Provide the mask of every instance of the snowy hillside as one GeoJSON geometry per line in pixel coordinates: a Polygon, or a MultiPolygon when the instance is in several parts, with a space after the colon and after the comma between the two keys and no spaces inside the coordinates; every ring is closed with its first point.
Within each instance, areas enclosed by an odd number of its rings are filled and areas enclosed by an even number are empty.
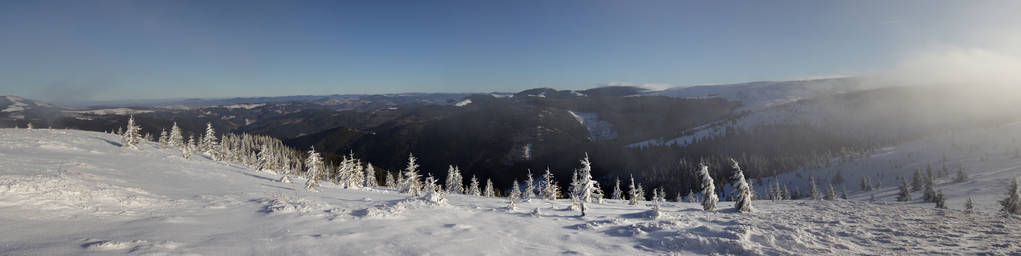
{"type": "MultiPolygon", "coordinates": [[[[844,181],[843,185],[836,185],[838,190],[845,187],[851,200],[872,200],[873,193],[877,201],[897,205],[899,177],[911,179],[917,169],[926,176],[926,169],[931,168],[935,174],[934,189],[944,191],[947,198],[947,206],[952,209],[964,209],[965,202],[970,198],[974,200],[976,209],[992,213],[1000,209],[998,202],[1004,197],[1011,179],[1021,177],[1021,122],[1015,122],[1009,124],[940,135],[884,149],[869,156],[852,158],[841,161],[835,159],[830,167],[808,169],[781,175],[777,178],[781,184],[788,185],[790,189],[799,188],[803,191],[807,191],[810,177],[815,177],[820,186],[829,186],[838,172],[844,181]],[[868,176],[873,186],[880,185],[878,190],[866,191],[861,185],[864,176],[868,176]],[[958,171],[963,169],[968,178],[963,181],[955,181],[958,171]]],[[[906,204],[922,207],[933,207],[931,203],[921,203],[922,192],[918,191],[912,193],[913,200],[906,204]]],[[[765,192],[765,185],[774,184],[774,178],[765,178],[759,192],[765,192]]]]}
{"type": "MultiPolygon", "coordinates": [[[[321,192],[304,191],[301,178],[294,178],[294,183],[278,183],[280,175],[242,168],[196,156],[186,161],[177,149],[159,149],[158,144],[145,142],[136,150],[119,147],[120,137],[109,134],[68,130],[0,129],[0,231],[0,255],[100,255],[123,254],[169,255],[663,255],[716,254],[759,255],[864,255],[973,254],[1007,255],[1021,253],[1021,217],[1006,218],[987,212],[969,215],[961,211],[855,201],[754,201],[755,213],[736,213],[729,202],[720,203],[721,210],[706,212],[696,203],[666,203],[659,218],[650,218],[649,206],[629,206],[626,201],[609,200],[601,204],[591,204],[587,217],[569,209],[569,200],[534,200],[518,204],[517,210],[506,210],[507,199],[449,195],[445,199],[412,197],[383,188],[347,190],[325,182],[321,192]]],[[[973,176],[977,193],[1003,194],[1000,186],[993,184],[994,172],[979,171],[998,167],[961,158],[973,176]]],[[[930,154],[919,154],[918,159],[934,159],[930,154]]],[[[883,180],[884,188],[894,183],[883,180]]]]}

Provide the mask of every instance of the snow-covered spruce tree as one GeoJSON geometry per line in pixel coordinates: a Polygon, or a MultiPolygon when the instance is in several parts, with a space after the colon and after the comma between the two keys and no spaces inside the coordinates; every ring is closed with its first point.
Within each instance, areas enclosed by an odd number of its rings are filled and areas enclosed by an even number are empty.
{"type": "Polygon", "coordinates": [[[734,170],[734,172],[732,180],[734,180],[734,187],[736,195],[735,209],[739,212],[750,212],[754,210],[752,206],[751,189],[745,179],[743,172],[740,168],[739,164],[734,159],[730,159],[732,163],[732,167],[734,170]]]}
{"type": "Polygon", "coordinates": [[[158,139],[158,142],[161,146],[161,148],[167,148],[169,143],[169,138],[166,129],[162,129],[158,139]]]}
{"type": "Polygon", "coordinates": [[[638,188],[634,180],[633,175],[630,175],[630,181],[628,195],[629,193],[629,205],[638,205],[639,195],[638,188]]]}
{"type": "Polygon", "coordinates": [[[484,191],[484,196],[487,197],[494,197],[496,196],[494,186],[491,180],[487,178],[487,179],[484,191]]]}
{"type": "Polygon", "coordinates": [[[622,200],[623,194],[620,187],[620,181],[618,177],[615,181],[614,190],[613,190],[611,195],[611,199],[616,200],[622,200]]]}
{"type": "Polygon", "coordinates": [[[915,171],[913,175],[911,185],[912,191],[921,191],[923,188],[923,182],[921,173],[920,169],[915,169],[915,171]]]}
{"type": "Polygon", "coordinates": [[[840,198],[846,200],[848,199],[848,196],[846,192],[846,187],[842,187],[841,191],[840,198]]]}
{"type": "Polygon", "coordinates": [[[638,182],[637,187],[637,200],[640,201],[647,201],[645,194],[646,194],[642,184],[638,182]]]}
{"type": "Polygon", "coordinates": [[[412,155],[414,154],[409,154],[408,164],[403,175],[403,192],[408,193],[412,196],[420,196],[422,186],[419,179],[420,175],[418,174],[418,170],[419,166],[416,162],[417,159],[412,155]]]}
{"type": "Polygon", "coordinates": [[[685,198],[685,202],[690,203],[694,203],[698,200],[695,197],[695,192],[694,194],[693,190],[689,190],[689,192],[687,196],[685,198]]]}
{"type": "Polygon", "coordinates": [[[184,138],[182,135],[181,129],[178,127],[176,122],[174,122],[171,128],[169,135],[168,142],[169,140],[169,145],[173,147],[182,147],[184,144],[184,138]]]}
{"type": "Polygon", "coordinates": [[[652,207],[653,217],[655,218],[660,216],[660,208],[661,198],[662,196],[657,189],[653,189],[653,203],[652,207]]]}
{"type": "Polygon", "coordinates": [[[205,135],[202,137],[202,141],[200,143],[200,150],[206,154],[212,156],[214,155],[218,145],[217,138],[215,134],[215,130],[213,129],[212,124],[207,122],[207,126],[205,131],[205,135]]]}
{"type": "Polygon", "coordinates": [[[456,194],[464,194],[464,188],[462,184],[463,180],[460,172],[458,168],[452,165],[448,166],[448,173],[446,179],[445,185],[447,193],[456,194]]]}
{"type": "Polygon", "coordinates": [[[367,165],[365,169],[364,170],[365,175],[364,182],[364,187],[373,188],[371,187],[376,187],[378,186],[378,182],[375,174],[375,170],[371,163],[367,163],[367,165]]]}
{"type": "Polygon", "coordinates": [[[703,209],[707,211],[714,210],[717,208],[717,204],[719,200],[716,194],[714,181],[710,175],[707,164],[701,163],[699,165],[699,177],[701,181],[701,189],[702,203],[703,209]]]}
{"type": "Polygon", "coordinates": [[[514,180],[512,184],[511,190],[508,197],[509,202],[508,203],[508,211],[512,211],[516,210],[517,206],[517,204],[522,194],[520,190],[518,181],[514,180]]]}
{"type": "Polygon", "coordinates": [[[306,174],[307,181],[306,184],[306,190],[318,192],[319,191],[318,186],[319,188],[320,179],[322,175],[325,170],[325,165],[323,159],[317,151],[312,146],[308,152],[308,157],[305,162],[305,166],[307,167],[306,174]]]}
{"type": "Polygon", "coordinates": [[[829,184],[828,188],[824,197],[825,200],[834,200],[837,198],[836,191],[832,184],[829,184]]]}
{"type": "Polygon", "coordinates": [[[935,207],[938,209],[946,209],[945,203],[946,203],[945,199],[945,195],[943,193],[942,189],[935,193],[934,199],[935,207]]]}
{"type": "Polygon", "coordinates": [[[956,176],[954,180],[954,181],[958,183],[967,181],[969,177],[968,176],[964,168],[962,167],[960,168],[959,168],[956,176]]]}
{"type": "Polygon", "coordinates": [[[873,187],[869,176],[863,176],[862,179],[860,187],[861,187],[862,191],[872,191],[873,187]]]}
{"type": "Polygon", "coordinates": [[[543,177],[544,181],[542,188],[542,192],[541,195],[543,199],[552,200],[556,200],[559,193],[559,189],[556,184],[555,179],[549,168],[547,168],[543,177]]]}
{"type": "Polygon", "coordinates": [[[965,206],[965,212],[971,214],[971,213],[975,213],[975,208],[974,203],[972,198],[970,198],[966,201],[965,206]]]}
{"type": "Polygon", "coordinates": [[[438,185],[435,178],[433,177],[431,173],[428,173],[426,179],[425,177],[423,191],[426,193],[436,192],[439,190],[438,185]]]}
{"type": "Polygon", "coordinates": [[[480,187],[479,181],[475,175],[473,175],[471,179],[467,194],[469,195],[476,196],[481,196],[482,194],[480,187]]]}
{"type": "Polygon", "coordinates": [[[191,147],[187,144],[184,145],[180,147],[183,159],[190,159],[191,155],[192,155],[192,151],[191,147]]]}
{"type": "Polygon", "coordinates": [[[1005,215],[1021,215],[1021,190],[1019,190],[1018,182],[1018,178],[1014,178],[1008,188],[1007,197],[1000,201],[1002,207],[1000,211],[1002,213],[1005,215]]]}
{"type": "Polygon", "coordinates": [[[596,200],[594,193],[596,192],[598,184],[591,175],[591,163],[587,154],[586,153],[584,158],[580,161],[581,167],[575,171],[578,177],[578,179],[573,192],[576,198],[582,202],[582,206],[584,210],[584,203],[589,203],[596,200]]]}
{"type": "Polygon", "coordinates": [[[936,194],[937,194],[932,183],[927,181],[924,186],[923,201],[926,202],[930,203],[934,203],[936,198],[936,194]]]}
{"type": "Polygon", "coordinates": [[[899,191],[897,199],[897,201],[903,202],[910,201],[911,199],[911,193],[909,189],[909,185],[906,179],[901,179],[901,184],[899,187],[899,191]]]}
{"type": "Polygon", "coordinates": [[[124,132],[122,136],[123,147],[129,147],[127,148],[137,149],[137,145],[143,141],[140,127],[136,123],[133,117],[134,116],[130,116],[126,127],[124,132]]]}
{"type": "Polygon", "coordinates": [[[385,185],[388,188],[395,189],[397,188],[397,184],[392,173],[390,172],[386,172],[385,185]]]}
{"type": "Polygon", "coordinates": [[[822,197],[820,192],[818,189],[814,176],[810,178],[810,198],[813,200],[820,200],[822,197]]]}
{"type": "Polygon", "coordinates": [[[530,199],[535,196],[536,191],[535,184],[535,180],[534,180],[530,169],[527,170],[526,186],[525,188],[522,192],[522,198],[525,199],[530,199]]]}

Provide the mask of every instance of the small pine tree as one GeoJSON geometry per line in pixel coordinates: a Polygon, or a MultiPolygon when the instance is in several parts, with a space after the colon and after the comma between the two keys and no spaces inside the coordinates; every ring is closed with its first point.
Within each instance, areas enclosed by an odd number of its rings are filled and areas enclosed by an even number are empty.
{"type": "Polygon", "coordinates": [[[487,197],[494,197],[496,196],[494,186],[491,180],[487,178],[487,179],[484,191],[484,196],[487,197]]]}
{"type": "Polygon", "coordinates": [[[463,179],[460,172],[458,168],[452,165],[448,166],[448,173],[445,184],[448,193],[457,194],[464,194],[464,189],[462,183],[463,179]]]}
{"type": "Polygon", "coordinates": [[[923,188],[923,182],[921,173],[919,169],[916,169],[912,178],[911,187],[913,192],[914,191],[921,191],[923,188]]]}
{"type": "Polygon", "coordinates": [[[482,194],[481,190],[479,189],[480,185],[478,180],[475,175],[473,175],[470,182],[469,188],[467,193],[470,195],[475,196],[481,196],[482,194]]]}
{"type": "Polygon", "coordinates": [[[325,166],[322,158],[319,153],[315,151],[313,146],[308,153],[308,157],[306,160],[305,166],[308,168],[306,172],[307,179],[306,186],[306,190],[318,192],[318,189],[321,177],[325,169],[325,166]]]}
{"type": "Polygon", "coordinates": [[[630,176],[629,195],[629,205],[637,205],[640,197],[639,195],[640,193],[632,175],[630,176]]]}
{"type": "Polygon", "coordinates": [[[613,190],[611,195],[611,199],[616,200],[621,200],[623,196],[622,194],[623,194],[620,187],[620,182],[619,178],[617,179],[615,179],[615,181],[614,190],[613,190]]]}
{"type": "Polygon", "coordinates": [[[409,154],[408,163],[404,173],[403,174],[403,182],[402,186],[403,192],[408,193],[412,196],[420,196],[421,194],[422,185],[419,179],[420,175],[418,174],[418,170],[419,166],[416,162],[417,158],[414,157],[413,154],[409,154]]]}
{"type": "Polygon", "coordinates": [[[945,197],[943,193],[942,189],[937,192],[936,193],[933,200],[937,209],[946,209],[945,202],[945,197]]]}
{"type": "Polygon", "coordinates": [[[970,198],[966,201],[965,206],[965,212],[971,214],[971,213],[975,213],[975,208],[974,203],[972,198],[970,198]]]}
{"type": "Polygon", "coordinates": [[[398,184],[394,178],[394,175],[390,172],[386,172],[385,183],[384,183],[387,188],[396,189],[398,184]]]}
{"type": "Polygon", "coordinates": [[[375,174],[375,170],[372,164],[370,163],[369,162],[364,170],[365,174],[364,182],[365,180],[364,186],[369,188],[378,186],[378,182],[375,174]]]}
{"type": "Polygon", "coordinates": [[[815,181],[815,177],[810,177],[810,198],[813,200],[820,200],[822,197],[820,191],[819,191],[815,181]]]}
{"type": "Polygon", "coordinates": [[[218,145],[217,138],[215,134],[215,130],[213,129],[212,124],[207,122],[207,126],[205,131],[205,135],[203,136],[202,141],[200,145],[201,147],[201,151],[210,156],[215,156],[216,154],[215,150],[217,149],[216,146],[218,145]]]}
{"type": "Polygon", "coordinates": [[[168,140],[169,140],[169,145],[173,147],[183,147],[184,145],[184,138],[182,135],[181,129],[178,127],[176,122],[174,122],[171,129],[168,140]]]}
{"type": "Polygon", "coordinates": [[[969,178],[964,168],[962,167],[963,168],[959,168],[956,176],[954,180],[955,182],[959,182],[958,183],[967,181],[969,178]]]}
{"type": "Polygon", "coordinates": [[[751,188],[746,181],[742,171],[738,163],[734,159],[730,159],[732,163],[732,168],[734,169],[733,180],[735,181],[734,186],[736,196],[735,209],[739,212],[750,212],[754,210],[751,203],[752,202],[751,193],[751,188]]]}
{"type": "Polygon", "coordinates": [[[832,180],[831,184],[836,185],[841,185],[844,183],[844,179],[842,174],[842,170],[838,170],[835,174],[832,180]]]}
{"type": "Polygon", "coordinates": [[[718,198],[715,191],[715,185],[713,180],[709,173],[708,166],[701,162],[699,169],[699,176],[701,180],[701,189],[702,201],[703,209],[707,211],[714,210],[717,208],[718,198]]]}
{"type": "Polygon", "coordinates": [[[169,144],[169,137],[167,132],[166,129],[162,129],[158,139],[158,142],[161,146],[161,148],[167,148],[169,144]]]}
{"type": "Polygon", "coordinates": [[[1007,197],[1000,201],[1001,207],[1002,205],[1001,212],[1005,215],[1021,215],[1021,190],[1019,190],[1018,182],[1018,178],[1013,178],[1007,192],[1007,197]]]}
{"type": "Polygon", "coordinates": [[[897,201],[903,202],[910,201],[911,199],[911,193],[909,189],[909,185],[906,179],[901,179],[901,184],[899,187],[899,193],[897,199],[897,201]]]}
{"type": "Polygon", "coordinates": [[[549,200],[556,200],[559,193],[559,188],[556,184],[555,179],[549,168],[547,168],[544,175],[543,180],[544,178],[544,183],[542,187],[542,198],[549,200]]]}
{"type": "Polygon", "coordinates": [[[524,199],[530,199],[535,196],[536,190],[535,186],[535,182],[534,180],[530,169],[527,170],[526,187],[524,191],[523,190],[522,197],[524,199]]]}
{"type": "Polygon", "coordinates": [[[136,123],[133,117],[134,116],[130,116],[126,127],[122,137],[123,146],[128,148],[137,149],[137,145],[143,141],[143,138],[141,133],[141,129],[136,123]]]}
{"type": "Polygon", "coordinates": [[[517,204],[521,196],[521,192],[519,188],[518,180],[514,180],[512,184],[512,187],[510,193],[508,197],[508,211],[512,211],[516,210],[517,206],[517,204]]]}
{"type": "Polygon", "coordinates": [[[873,187],[872,186],[871,180],[869,176],[864,176],[862,177],[861,186],[861,190],[864,191],[872,191],[873,187]]]}
{"type": "Polygon", "coordinates": [[[830,185],[829,185],[824,198],[826,200],[835,200],[836,198],[836,193],[835,189],[831,183],[830,185]]]}
{"type": "Polygon", "coordinates": [[[936,194],[937,194],[934,188],[933,184],[926,182],[924,186],[925,190],[923,194],[923,201],[925,202],[934,203],[936,199],[936,194]]]}
{"type": "Polygon", "coordinates": [[[848,199],[848,196],[846,192],[846,187],[842,187],[841,192],[840,198],[846,200],[848,199]]]}

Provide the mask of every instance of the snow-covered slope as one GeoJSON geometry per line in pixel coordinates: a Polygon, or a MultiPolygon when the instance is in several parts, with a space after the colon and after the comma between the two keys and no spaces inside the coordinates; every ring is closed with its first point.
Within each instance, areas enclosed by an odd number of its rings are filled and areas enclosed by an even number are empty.
{"type": "Polygon", "coordinates": [[[327,183],[319,193],[303,191],[300,177],[293,183],[275,182],[281,176],[233,166],[196,156],[187,161],[174,149],[160,149],[153,143],[142,144],[139,150],[122,149],[115,135],[83,131],[0,129],[0,240],[0,255],[100,255],[123,254],[171,255],[663,255],[667,254],[818,255],[1012,254],[1021,252],[1020,220],[986,213],[969,215],[960,211],[876,204],[857,201],[755,201],[756,213],[735,213],[730,203],[721,203],[722,210],[707,213],[692,203],[667,203],[660,218],[650,219],[647,206],[629,206],[620,200],[591,205],[587,217],[567,209],[569,201],[534,200],[520,204],[518,210],[507,211],[505,199],[448,195],[446,202],[414,197],[384,189],[344,190],[327,183]]]}
{"type": "MultiPolygon", "coordinates": [[[[973,199],[977,210],[993,213],[1000,209],[998,201],[1005,197],[1010,179],[1021,178],[1021,121],[1002,125],[939,135],[885,149],[865,157],[856,156],[843,160],[835,159],[831,167],[811,168],[777,176],[778,180],[792,189],[798,187],[803,192],[807,191],[809,177],[815,177],[820,186],[828,186],[839,171],[844,180],[844,185],[836,185],[838,190],[846,186],[850,200],[870,200],[874,194],[876,200],[885,203],[895,204],[899,184],[898,177],[911,179],[916,169],[926,176],[926,169],[931,168],[935,174],[935,189],[944,191],[947,198],[947,206],[952,209],[964,209],[964,204],[969,198],[973,199]],[[869,176],[872,183],[882,184],[878,190],[864,191],[860,185],[864,176],[869,176]],[[969,178],[963,182],[955,182],[955,176],[962,167],[969,178]],[[939,175],[945,166],[945,175],[939,175]]],[[[912,193],[913,200],[907,204],[923,207],[932,207],[934,204],[921,202],[922,191],[912,193]]],[[[761,192],[765,192],[765,185],[773,184],[774,178],[765,178],[762,185],[756,188],[761,192]]]]}

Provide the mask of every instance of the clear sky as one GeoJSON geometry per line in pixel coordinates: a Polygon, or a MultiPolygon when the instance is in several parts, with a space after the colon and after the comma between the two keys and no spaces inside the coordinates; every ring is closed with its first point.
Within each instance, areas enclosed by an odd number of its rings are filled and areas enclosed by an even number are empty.
{"type": "Polygon", "coordinates": [[[589,1],[552,0],[380,1],[266,1],[244,0],[163,1],[15,0],[0,2],[0,94],[12,94],[45,100],[255,96],[350,93],[517,91],[537,87],[576,89],[612,84],[681,85],[859,75],[893,68],[925,49],[975,49],[1018,57],[1011,47],[1021,30],[1019,1],[589,1]]]}

